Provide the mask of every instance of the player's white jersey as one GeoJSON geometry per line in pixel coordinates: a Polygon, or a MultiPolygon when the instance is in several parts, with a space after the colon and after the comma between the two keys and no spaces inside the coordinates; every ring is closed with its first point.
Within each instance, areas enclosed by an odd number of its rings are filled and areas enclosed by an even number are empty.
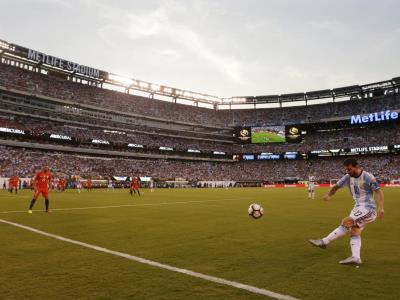
{"type": "Polygon", "coordinates": [[[309,176],[308,183],[308,189],[310,190],[314,190],[315,188],[315,177],[313,176],[309,176]]]}
{"type": "Polygon", "coordinates": [[[373,196],[373,191],[380,189],[380,187],[375,178],[372,174],[363,170],[360,176],[356,178],[352,177],[348,174],[342,177],[335,185],[339,187],[347,186],[352,194],[355,202],[355,207],[359,207],[376,208],[376,205],[373,196]]]}

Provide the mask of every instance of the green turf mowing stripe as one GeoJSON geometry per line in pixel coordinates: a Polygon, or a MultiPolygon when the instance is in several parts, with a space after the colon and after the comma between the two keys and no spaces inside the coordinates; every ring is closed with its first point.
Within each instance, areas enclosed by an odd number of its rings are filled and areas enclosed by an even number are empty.
{"type": "MultiPolygon", "coordinates": [[[[204,203],[209,202],[225,201],[244,200],[250,200],[246,198],[229,198],[227,199],[222,199],[200,200],[187,201],[169,202],[150,203],[136,204],[127,204],[115,205],[101,206],[81,207],[63,208],[59,208],[51,209],[51,211],[60,211],[77,210],[98,209],[115,208],[130,207],[153,206],[161,205],[182,204],[204,203]]],[[[4,214],[11,213],[25,213],[28,211],[26,210],[17,210],[13,211],[0,211],[0,213],[4,214]]],[[[34,212],[37,211],[44,211],[42,210],[33,210],[34,212]]]]}
{"type": "Polygon", "coordinates": [[[253,286],[208,275],[185,269],[175,267],[132,255],[126,253],[115,251],[95,245],[89,244],[46,232],[27,226],[20,224],[1,219],[0,222],[6,224],[30,231],[38,234],[69,243],[108,254],[125,258],[129,260],[155,267],[187,275],[223,285],[229,286],[256,294],[263,295],[273,298],[283,300],[298,300],[298,299],[290,296],[259,288],[253,286]]]}

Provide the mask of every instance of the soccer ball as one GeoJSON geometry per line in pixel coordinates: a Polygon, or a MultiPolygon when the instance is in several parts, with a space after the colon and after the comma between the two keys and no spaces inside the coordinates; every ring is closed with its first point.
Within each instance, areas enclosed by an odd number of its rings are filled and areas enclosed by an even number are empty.
{"type": "Polygon", "coordinates": [[[248,209],[248,214],[255,219],[261,218],[264,213],[264,209],[258,204],[251,204],[248,209]]]}

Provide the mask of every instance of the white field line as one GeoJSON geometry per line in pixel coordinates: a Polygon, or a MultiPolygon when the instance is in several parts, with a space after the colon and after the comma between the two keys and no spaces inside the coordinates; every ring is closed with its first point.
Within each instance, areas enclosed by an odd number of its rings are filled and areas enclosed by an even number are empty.
{"type": "Polygon", "coordinates": [[[278,293],[238,282],[232,281],[217,277],[208,275],[185,269],[180,268],[139,257],[131,255],[126,253],[115,251],[109,249],[94,245],[74,240],[64,237],[46,232],[24,225],[0,219],[0,223],[6,224],[30,231],[47,237],[73,244],[86,248],[92,249],[101,252],[124,258],[133,261],[155,267],[187,275],[193,277],[202,279],[219,284],[241,289],[255,294],[264,295],[272,298],[284,300],[299,300],[288,295],[278,293]]]}
{"type": "MultiPolygon", "coordinates": [[[[135,204],[113,205],[101,206],[81,207],[63,208],[59,208],[51,209],[51,211],[64,211],[77,210],[100,209],[114,208],[129,207],[152,206],[164,205],[179,204],[203,203],[210,202],[226,201],[243,200],[250,200],[246,198],[231,198],[229,199],[223,199],[201,200],[185,201],[171,202],[149,203],[135,204]]],[[[28,211],[26,210],[15,210],[13,211],[0,211],[1,214],[16,213],[25,213],[28,211]]],[[[41,210],[32,210],[35,211],[43,211],[41,210]]]]}

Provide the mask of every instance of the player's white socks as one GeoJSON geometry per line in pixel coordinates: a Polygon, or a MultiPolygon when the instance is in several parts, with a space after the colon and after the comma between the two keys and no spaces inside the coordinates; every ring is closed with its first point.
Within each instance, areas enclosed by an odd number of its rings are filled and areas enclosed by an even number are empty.
{"type": "Polygon", "coordinates": [[[335,240],[343,236],[348,233],[348,229],[345,226],[341,225],[340,226],[330,233],[329,235],[322,239],[324,243],[325,244],[327,245],[328,244],[334,240],[335,240]]]}
{"type": "Polygon", "coordinates": [[[360,258],[361,240],[361,236],[351,236],[350,243],[352,254],[352,256],[356,258],[360,258]]]}

